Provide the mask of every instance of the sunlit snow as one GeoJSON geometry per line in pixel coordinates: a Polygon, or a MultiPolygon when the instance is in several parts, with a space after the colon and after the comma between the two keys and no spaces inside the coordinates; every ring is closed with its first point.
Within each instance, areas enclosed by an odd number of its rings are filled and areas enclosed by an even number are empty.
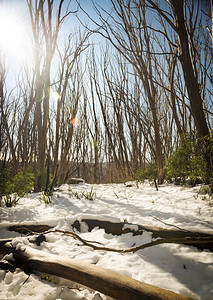
{"type": "MultiPolygon", "coordinates": [[[[8,226],[14,224],[47,224],[61,230],[72,231],[71,225],[75,220],[90,219],[90,218],[115,222],[125,221],[136,225],[125,225],[133,230],[137,230],[137,224],[142,225],[162,227],[169,229],[175,229],[162,223],[163,222],[189,230],[213,233],[212,216],[212,204],[209,200],[198,194],[199,187],[190,188],[171,185],[161,185],[158,191],[148,184],[139,185],[139,190],[135,186],[129,187],[122,184],[94,185],[81,184],[77,185],[64,185],[54,192],[51,204],[46,205],[41,200],[41,194],[31,194],[19,200],[18,205],[13,208],[0,207],[0,238],[17,237],[12,242],[18,246],[20,242],[29,244],[28,240],[22,238],[18,233],[6,231],[8,226]],[[94,200],[90,201],[81,195],[90,191],[94,191],[94,200]]],[[[38,246],[30,243],[30,246],[49,253],[80,260],[109,269],[132,278],[196,299],[213,299],[213,255],[209,250],[200,251],[195,247],[173,244],[164,244],[138,251],[134,253],[123,254],[112,252],[94,250],[89,247],[81,246],[79,241],[59,233],[50,233],[46,235],[47,241],[38,246]]],[[[88,299],[98,300],[111,298],[61,278],[54,277],[51,283],[44,279],[42,274],[33,274],[29,277],[22,271],[18,269],[13,273],[0,270],[0,299],[4,300],[9,299],[59,300],[76,299],[88,299]]],[[[100,242],[106,247],[124,249],[146,243],[151,240],[151,234],[147,232],[140,236],[135,236],[131,233],[115,236],[105,233],[104,229],[94,228],[90,233],[86,224],[81,222],[81,233],[77,232],[81,237],[87,240],[100,242]]]]}

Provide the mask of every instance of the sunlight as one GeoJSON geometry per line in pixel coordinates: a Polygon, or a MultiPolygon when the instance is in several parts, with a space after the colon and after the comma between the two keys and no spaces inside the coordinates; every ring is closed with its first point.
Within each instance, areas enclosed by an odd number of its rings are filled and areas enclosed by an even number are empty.
{"type": "Polygon", "coordinates": [[[25,49],[24,44],[26,41],[26,30],[24,26],[23,22],[16,14],[12,13],[8,10],[4,9],[0,11],[0,50],[1,50],[7,54],[14,54],[20,58],[21,55],[22,59],[25,53],[26,53],[25,49]]]}
{"type": "Polygon", "coordinates": [[[60,100],[61,97],[59,93],[55,91],[53,91],[52,90],[51,95],[54,100],[60,100]]]}

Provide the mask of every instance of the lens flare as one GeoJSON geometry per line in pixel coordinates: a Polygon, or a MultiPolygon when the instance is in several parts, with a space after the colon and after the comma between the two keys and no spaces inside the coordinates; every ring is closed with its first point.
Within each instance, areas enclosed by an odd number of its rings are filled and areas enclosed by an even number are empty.
{"type": "Polygon", "coordinates": [[[52,98],[56,100],[59,100],[60,98],[60,94],[58,92],[54,91],[51,93],[52,98]]]}
{"type": "Polygon", "coordinates": [[[74,127],[79,127],[80,125],[80,119],[79,119],[76,117],[72,119],[71,122],[74,127]]]}

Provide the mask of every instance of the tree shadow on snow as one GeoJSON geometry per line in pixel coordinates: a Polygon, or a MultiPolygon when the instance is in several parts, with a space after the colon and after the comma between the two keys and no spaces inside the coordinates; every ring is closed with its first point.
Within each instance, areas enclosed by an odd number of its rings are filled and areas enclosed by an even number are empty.
{"type": "MultiPolygon", "coordinates": [[[[162,244],[153,247],[138,251],[138,255],[140,255],[144,261],[150,264],[154,265],[159,272],[155,272],[152,275],[152,282],[154,285],[155,277],[157,282],[159,276],[162,281],[162,276],[165,276],[165,285],[160,287],[167,289],[176,284],[173,282],[178,281],[183,287],[179,287],[176,292],[192,298],[192,295],[186,288],[200,296],[202,300],[209,300],[213,299],[213,267],[211,263],[205,263],[197,260],[198,255],[202,258],[202,252],[195,247],[174,244],[170,245],[162,244]]],[[[206,253],[203,253],[203,261],[206,253]]]]}

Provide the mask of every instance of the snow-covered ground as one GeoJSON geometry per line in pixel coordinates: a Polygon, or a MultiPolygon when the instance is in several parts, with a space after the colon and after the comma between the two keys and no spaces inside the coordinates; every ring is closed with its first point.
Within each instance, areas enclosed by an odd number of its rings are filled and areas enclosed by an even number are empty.
{"type": "MultiPolygon", "coordinates": [[[[18,233],[6,231],[7,225],[26,223],[46,224],[54,226],[58,229],[72,231],[70,224],[76,219],[87,218],[93,218],[117,221],[126,221],[130,223],[174,229],[161,222],[165,222],[188,230],[205,232],[213,234],[212,213],[212,203],[202,195],[198,195],[199,187],[189,188],[171,185],[162,185],[157,192],[154,187],[147,184],[140,185],[138,189],[134,187],[127,187],[123,184],[97,185],[81,184],[77,185],[64,185],[54,193],[51,204],[45,205],[41,198],[41,194],[31,194],[19,200],[18,205],[13,208],[0,207],[0,238],[19,237],[18,233]],[[95,192],[93,201],[88,200],[81,193],[95,192]]],[[[94,264],[147,283],[196,299],[213,299],[213,255],[209,250],[200,251],[195,247],[173,244],[163,244],[132,253],[123,254],[111,252],[94,250],[90,247],[80,246],[80,243],[70,236],[66,236],[59,233],[48,233],[47,241],[38,246],[30,243],[30,246],[49,253],[80,260],[94,264]]],[[[19,269],[12,273],[0,270],[0,300],[25,299],[50,300],[87,299],[100,300],[109,298],[97,292],[85,288],[66,280],[54,277],[53,279],[49,276],[44,280],[45,274],[33,274],[29,276],[19,269]]],[[[82,232],[78,234],[86,240],[102,242],[106,247],[122,249],[147,243],[150,234],[145,234],[141,236],[133,236],[131,232],[120,236],[107,235],[103,229],[95,228],[89,233],[86,226],[82,226],[82,232]]]]}

